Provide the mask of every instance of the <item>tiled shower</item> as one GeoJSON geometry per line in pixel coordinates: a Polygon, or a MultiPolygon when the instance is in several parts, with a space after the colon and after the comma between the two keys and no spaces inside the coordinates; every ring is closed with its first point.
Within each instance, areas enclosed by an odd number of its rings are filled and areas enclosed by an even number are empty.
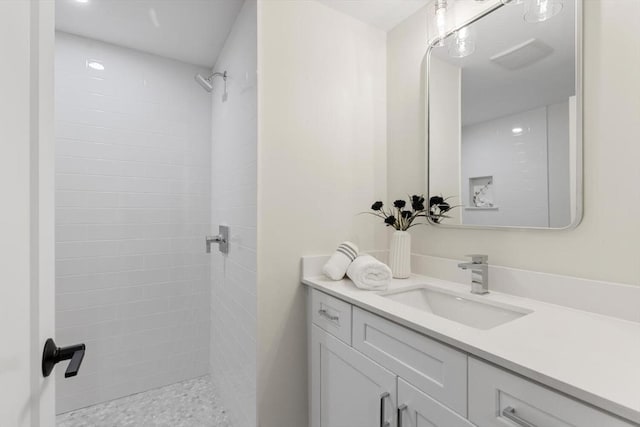
{"type": "Polygon", "coordinates": [[[202,240],[209,230],[210,202],[210,96],[193,82],[192,75],[204,69],[84,38],[58,32],[56,50],[56,282],[57,338],[59,342],[85,342],[88,348],[81,375],[74,379],[58,381],[58,413],[208,373],[209,299],[209,259],[202,249],[202,240]]]}
{"type": "Polygon", "coordinates": [[[197,377],[211,375],[234,426],[255,426],[256,210],[256,142],[257,138],[256,3],[248,0],[240,12],[214,68],[223,67],[230,75],[226,85],[216,79],[212,95],[193,81],[194,74],[210,75],[213,70],[80,36],[57,31],[55,80],[56,142],[56,339],[60,346],[84,341],[88,349],[79,376],[63,379],[63,369],[58,370],[56,413],[63,413],[197,377]],[[205,253],[205,236],[217,232],[218,223],[231,226],[231,253],[205,253]]]}

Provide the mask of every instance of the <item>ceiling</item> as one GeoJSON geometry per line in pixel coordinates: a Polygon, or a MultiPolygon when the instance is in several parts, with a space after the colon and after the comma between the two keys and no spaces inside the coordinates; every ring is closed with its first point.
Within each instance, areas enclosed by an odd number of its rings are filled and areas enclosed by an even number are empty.
{"type": "Polygon", "coordinates": [[[213,66],[222,48],[232,26],[243,4],[243,0],[56,0],[56,29],[62,31],[103,41],[151,53],[189,63],[209,67],[213,66]]]}
{"type": "Polygon", "coordinates": [[[424,6],[432,0],[317,0],[325,5],[349,15],[359,20],[386,31],[390,30],[424,6]]]}
{"type": "Polygon", "coordinates": [[[561,102],[575,94],[575,1],[566,0],[562,11],[557,15],[544,22],[533,24],[525,22],[523,18],[524,8],[521,4],[504,6],[478,21],[471,26],[476,42],[475,53],[460,59],[450,57],[446,48],[434,48],[433,55],[449,63],[462,68],[462,125],[468,125],[507,115],[561,102]],[[550,46],[553,50],[549,55],[524,67],[512,70],[500,66],[489,59],[493,56],[504,52],[533,39],[550,46]]]}

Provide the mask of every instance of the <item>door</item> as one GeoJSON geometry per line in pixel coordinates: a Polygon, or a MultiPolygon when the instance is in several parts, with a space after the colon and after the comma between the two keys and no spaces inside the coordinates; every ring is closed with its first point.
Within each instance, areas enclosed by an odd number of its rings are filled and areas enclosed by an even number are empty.
{"type": "Polygon", "coordinates": [[[312,405],[311,427],[396,427],[396,376],[331,335],[312,325],[311,352],[311,361],[312,366],[311,393],[312,405]]]}
{"type": "Polygon", "coordinates": [[[0,289],[0,426],[15,427],[52,427],[54,423],[54,393],[52,380],[43,378],[41,371],[41,359],[44,342],[54,332],[53,164],[53,1],[6,0],[0,2],[0,50],[3,64],[0,68],[0,190],[1,196],[0,229],[0,269],[2,276],[0,289]]]}
{"type": "Polygon", "coordinates": [[[398,377],[398,427],[475,427],[469,421],[430,397],[426,394],[411,385],[402,379],[398,377]]]}

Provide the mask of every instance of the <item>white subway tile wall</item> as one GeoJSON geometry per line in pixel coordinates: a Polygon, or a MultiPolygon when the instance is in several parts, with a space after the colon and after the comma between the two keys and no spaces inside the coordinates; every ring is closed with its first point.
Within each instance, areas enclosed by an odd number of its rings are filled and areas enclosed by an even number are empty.
{"type": "Polygon", "coordinates": [[[257,147],[257,85],[256,81],[257,55],[256,2],[249,0],[244,5],[228,38],[215,67],[216,71],[228,70],[227,95],[225,100],[223,80],[216,79],[213,95],[212,137],[213,143],[212,166],[212,226],[216,232],[218,224],[230,224],[231,241],[229,255],[224,255],[217,251],[212,254],[211,372],[233,427],[256,427],[256,318],[257,304],[256,295],[257,147]]]}
{"type": "Polygon", "coordinates": [[[211,159],[211,97],[192,80],[195,72],[207,73],[202,68],[64,33],[56,33],[56,341],[61,346],[85,341],[87,352],[79,377],[63,379],[64,369],[57,369],[57,413],[67,411],[208,373],[210,328],[210,258],[204,251],[204,236],[210,231],[211,159]],[[103,70],[92,69],[87,63],[94,61],[103,65],[103,70]]]}

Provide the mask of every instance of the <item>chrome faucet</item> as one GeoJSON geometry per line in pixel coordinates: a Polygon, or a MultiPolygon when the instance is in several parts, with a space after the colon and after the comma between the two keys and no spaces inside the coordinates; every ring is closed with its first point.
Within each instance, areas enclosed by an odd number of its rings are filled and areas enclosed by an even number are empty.
{"type": "Polygon", "coordinates": [[[489,293],[488,286],[488,255],[466,255],[472,258],[471,262],[458,264],[458,267],[464,270],[471,269],[472,276],[471,293],[476,294],[485,294],[489,293]]]}

